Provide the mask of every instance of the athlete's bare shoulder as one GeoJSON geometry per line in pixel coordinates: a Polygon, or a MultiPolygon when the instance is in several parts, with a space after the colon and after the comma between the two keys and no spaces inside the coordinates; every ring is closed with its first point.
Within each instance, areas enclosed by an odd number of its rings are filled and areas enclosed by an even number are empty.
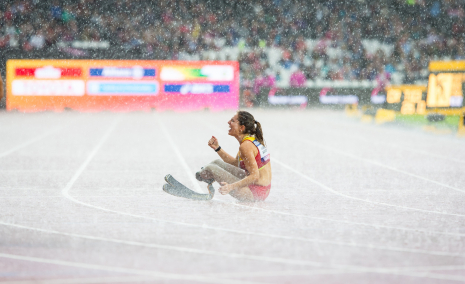
{"type": "Polygon", "coordinates": [[[242,153],[246,152],[251,151],[253,152],[256,148],[253,142],[249,140],[247,140],[240,144],[239,151],[242,153]]]}

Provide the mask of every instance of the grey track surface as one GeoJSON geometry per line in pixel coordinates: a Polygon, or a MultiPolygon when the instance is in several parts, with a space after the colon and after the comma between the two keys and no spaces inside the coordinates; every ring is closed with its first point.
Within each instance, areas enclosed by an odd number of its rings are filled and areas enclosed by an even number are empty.
{"type": "Polygon", "coordinates": [[[224,149],[234,156],[238,147],[237,141],[227,135],[227,122],[234,112],[158,113],[154,112],[81,114],[72,112],[24,114],[0,112],[0,282],[5,283],[385,283],[465,283],[465,141],[449,136],[437,136],[390,126],[365,125],[332,111],[275,111],[253,110],[256,119],[261,122],[271,154],[273,177],[271,193],[265,202],[253,204],[236,202],[230,197],[217,194],[211,202],[192,201],[171,196],[162,191],[163,178],[168,172],[194,190],[206,192],[206,185],[195,182],[194,172],[217,156],[206,144],[211,135],[215,135],[224,149]]]}

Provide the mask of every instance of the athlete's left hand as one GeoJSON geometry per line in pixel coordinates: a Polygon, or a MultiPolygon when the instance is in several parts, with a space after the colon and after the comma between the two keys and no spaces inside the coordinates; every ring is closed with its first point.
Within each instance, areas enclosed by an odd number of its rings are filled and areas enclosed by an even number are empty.
{"type": "Polygon", "coordinates": [[[229,192],[233,190],[232,186],[229,184],[225,182],[221,182],[220,185],[222,186],[217,190],[223,195],[229,194],[229,192]]]}

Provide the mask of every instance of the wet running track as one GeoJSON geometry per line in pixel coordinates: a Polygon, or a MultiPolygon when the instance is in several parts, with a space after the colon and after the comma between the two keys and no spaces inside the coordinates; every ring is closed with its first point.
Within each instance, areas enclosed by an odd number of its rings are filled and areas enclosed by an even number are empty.
{"type": "Polygon", "coordinates": [[[206,192],[206,185],[195,181],[194,172],[218,156],[206,144],[212,135],[217,137],[222,148],[235,156],[239,143],[227,134],[227,122],[234,112],[157,113],[153,112],[113,113],[42,113],[28,114],[0,112],[0,282],[5,283],[450,283],[465,282],[465,140],[449,136],[438,136],[396,126],[362,124],[340,112],[324,111],[275,111],[253,110],[256,120],[261,122],[271,156],[273,175],[271,194],[264,203],[241,203],[218,193],[211,202],[192,201],[171,196],[162,191],[163,177],[169,173],[196,191],[206,192]]]}

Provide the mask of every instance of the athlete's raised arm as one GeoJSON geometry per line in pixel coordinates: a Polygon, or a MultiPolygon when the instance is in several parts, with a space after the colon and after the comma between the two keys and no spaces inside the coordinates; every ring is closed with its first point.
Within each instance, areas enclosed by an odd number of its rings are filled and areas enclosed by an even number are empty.
{"type": "Polygon", "coordinates": [[[235,158],[230,155],[219,146],[218,141],[216,137],[212,136],[213,137],[209,140],[208,145],[209,146],[217,152],[220,157],[224,162],[232,165],[237,166],[237,162],[236,158],[235,158]]]}

